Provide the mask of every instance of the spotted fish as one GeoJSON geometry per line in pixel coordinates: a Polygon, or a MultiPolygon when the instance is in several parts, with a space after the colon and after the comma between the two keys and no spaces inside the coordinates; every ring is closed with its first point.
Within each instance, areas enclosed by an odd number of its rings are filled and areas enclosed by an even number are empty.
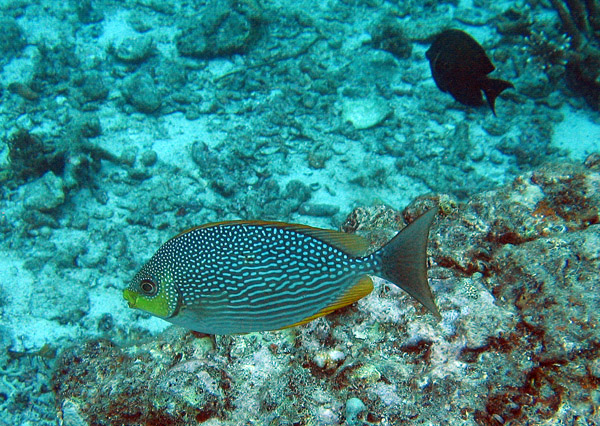
{"type": "Polygon", "coordinates": [[[206,334],[230,334],[281,329],[305,323],[352,303],[369,294],[373,288],[372,275],[381,277],[399,286],[421,303],[439,319],[440,315],[434,301],[427,281],[426,250],[429,228],[437,212],[433,208],[421,216],[400,232],[386,245],[372,254],[365,254],[368,247],[366,240],[355,235],[288,223],[257,221],[233,221],[205,225],[185,231],[166,242],[135,276],[123,294],[130,307],[141,309],[172,323],[206,334]]]}

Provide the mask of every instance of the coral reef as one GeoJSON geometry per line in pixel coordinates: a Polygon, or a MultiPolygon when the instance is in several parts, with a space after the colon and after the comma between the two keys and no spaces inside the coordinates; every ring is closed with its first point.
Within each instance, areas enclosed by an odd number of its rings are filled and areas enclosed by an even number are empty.
{"type": "Polygon", "coordinates": [[[595,0],[586,1],[578,0],[550,0],[552,5],[556,9],[564,29],[571,39],[572,50],[568,56],[566,67],[566,77],[567,83],[572,90],[584,97],[589,105],[596,110],[600,110],[600,84],[598,80],[600,76],[600,28],[600,7],[595,0]]]}
{"type": "Polygon", "coordinates": [[[79,19],[83,24],[90,24],[99,22],[103,20],[103,13],[98,7],[94,7],[92,0],[83,0],[78,2],[76,6],[76,12],[79,19]]]}
{"type": "Polygon", "coordinates": [[[252,1],[211,0],[204,8],[199,19],[190,21],[181,31],[176,40],[177,49],[181,55],[207,59],[237,53],[245,53],[258,34],[260,15],[257,5],[252,1]]]}
{"type": "Polygon", "coordinates": [[[161,106],[162,100],[157,86],[152,78],[148,73],[141,72],[131,76],[124,82],[123,89],[123,95],[131,105],[141,112],[147,113],[149,114],[154,112],[161,106]]]}
{"type": "Polygon", "coordinates": [[[600,298],[595,288],[600,259],[600,207],[599,174],[591,159],[587,167],[569,164],[548,165],[517,178],[512,184],[473,197],[463,205],[445,195],[429,195],[416,200],[402,213],[386,207],[358,208],[348,218],[343,229],[367,235],[376,245],[425,210],[437,204],[441,212],[432,229],[430,241],[431,264],[430,277],[444,319],[438,324],[398,289],[378,281],[374,293],[354,305],[306,325],[279,332],[217,337],[215,341],[172,327],[152,341],[118,346],[106,340],[92,341],[65,351],[59,359],[52,386],[57,395],[59,419],[76,418],[79,424],[227,425],[250,421],[262,424],[347,424],[450,423],[496,425],[512,422],[531,424],[583,421],[589,424],[599,421],[600,379],[596,358],[600,345],[598,306],[600,298]]]}
{"type": "Polygon", "coordinates": [[[593,55],[598,56],[600,53],[596,33],[600,28],[600,8],[596,1],[568,0],[564,1],[558,0],[550,0],[551,4],[556,10],[566,31],[572,39],[572,45],[575,50],[580,52],[584,55],[593,55]]]}
{"type": "Polygon", "coordinates": [[[64,152],[54,146],[51,142],[45,141],[40,137],[32,134],[25,130],[19,130],[8,139],[9,157],[11,164],[11,168],[16,177],[26,180],[39,177],[48,171],[52,171],[58,174],[62,174],[65,164],[64,152]]]}
{"type": "Polygon", "coordinates": [[[75,46],[69,43],[65,42],[60,44],[52,46],[42,43],[37,46],[39,53],[39,58],[36,63],[33,76],[33,82],[37,85],[44,85],[48,86],[49,90],[52,90],[52,86],[69,80],[74,69],[80,65],[79,57],[75,52],[75,46]]]}
{"type": "Polygon", "coordinates": [[[0,20],[0,69],[26,46],[26,42],[22,29],[14,18],[4,16],[0,20]]]}
{"type": "Polygon", "coordinates": [[[391,17],[387,16],[375,25],[371,31],[372,40],[371,41],[374,47],[387,51],[391,53],[398,58],[405,59],[410,57],[412,50],[412,46],[404,35],[401,27],[398,22],[391,17]]]}
{"type": "MultiPolygon", "coordinates": [[[[574,423],[574,413],[592,424],[598,413],[590,414],[589,401],[598,405],[597,379],[600,365],[591,358],[595,329],[584,330],[579,317],[590,310],[581,292],[590,288],[588,267],[596,267],[594,211],[599,155],[590,155],[584,167],[544,165],[582,159],[597,149],[598,119],[565,85],[566,62],[597,43],[597,31],[583,30],[583,42],[576,52],[549,1],[493,2],[348,0],[284,2],[223,0],[180,2],[173,0],[43,2],[13,0],[0,2],[0,271],[0,425],[55,426],[55,396],[49,384],[52,370],[63,424],[85,425],[96,407],[98,425],[128,390],[107,388],[127,374],[108,355],[122,356],[122,367],[137,371],[140,359],[164,373],[175,366],[168,384],[149,371],[131,379],[133,400],[141,402],[139,416],[151,412],[157,422],[241,423],[245,420],[319,424],[450,423],[526,423],[538,408],[552,422],[574,423]],[[204,223],[232,219],[272,219],[363,233],[378,247],[425,208],[436,204],[442,212],[431,239],[431,280],[445,317],[438,326],[398,290],[378,281],[375,293],[357,304],[306,327],[277,333],[217,338],[217,347],[177,329],[157,337],[166,325],[126,308],[120,294],[124,285],[162,242],[184,229],[204,223]],[[436,90],[423,53],[441,28],[460,28],[474,33],[499,70],[517,88],[502,95],[497,117],[463,106],[436,90]],[[79,388],[73,375],[88,371],[99,379],[99,389],[79,388]],[[59,359],[66,375],[62,378],[52,354],[76,344],[59,359]],[[444,194],[425,197],[401,213],[385,205],[403,208],[421,194],[444,194]],[[181,415],[164,398],[190,408],[190,416],[181,415]],[[505,378],[497,374],[504,364],[513,369],[505,378]],[[547,332],[552,317],[564,323],[547,332]],[[576,341],[588,332],[589,348],[576,341]],[[543,357],[546,344],[557,363],[543,357]],[[143,379],[157,388],[143,389],[143,379]],[[513,186],[490,191],[514,180],[513,186]],[[528,296],[539,289],[540,300],[528,296]]],[[[592,64],[568,83],[592,83],[597,68],[592,64]]]]}

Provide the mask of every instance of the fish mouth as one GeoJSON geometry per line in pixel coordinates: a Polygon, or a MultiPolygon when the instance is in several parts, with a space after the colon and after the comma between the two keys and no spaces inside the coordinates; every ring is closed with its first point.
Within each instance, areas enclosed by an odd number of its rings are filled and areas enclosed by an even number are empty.
{"type": "Polygon", "coordinates": [[[137,300],[137,295],[129,289],[125,289],[123,292],[123,296],[126,301],[127,301],[130,308],[136,308],[137,300]]]}

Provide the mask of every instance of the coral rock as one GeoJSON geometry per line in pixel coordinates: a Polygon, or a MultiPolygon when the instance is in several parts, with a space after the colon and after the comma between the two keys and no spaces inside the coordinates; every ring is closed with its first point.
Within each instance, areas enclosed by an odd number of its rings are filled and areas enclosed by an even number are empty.
{"type": "Polygon", "coordinates": [[[353,305],[303,326],[277,332],[217,337],[214,349],[207,338],[197,338],[182,329],[171,328],[151,341],[120,348],[106,341],[90,342],[64,352],[53,380],[59,410],[78,413],[88,424],[128,424],[195,425],[209,420],[219,425],[254,424],[416,424],[574,424],[581,421],[598,422],[598,355],[600,348],[597,278],[600,269],[598,209],[598,171],[571,164],[541,168],[518,178],[510,185],[475,196],[463,205],[444,195],[421,197],[402,212],[383,206],[355,209],[342,228],[368,236],[376,248],[424,211],[437,205],[440,213],[430,232],[430,281],[443,318],[439,323],[400,290],[377,279],[373,293],[353,305]]]}

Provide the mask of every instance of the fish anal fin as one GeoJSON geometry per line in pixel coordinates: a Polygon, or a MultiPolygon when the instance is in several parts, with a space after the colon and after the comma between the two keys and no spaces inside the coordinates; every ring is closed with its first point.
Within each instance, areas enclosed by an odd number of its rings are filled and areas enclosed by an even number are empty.
{"type": "Polygon", "coordinates": [[[369,294],[373,289],[373,282],[370,276],[367,275],[359,279],[355,284],[351,286],[332,303],[322,309],[318,312],[295,323],[281,328],[284,329],[308,323],[309,322],[322,316],[327,315],[335,311],[351,304],[359,300],[369,294]]]}

